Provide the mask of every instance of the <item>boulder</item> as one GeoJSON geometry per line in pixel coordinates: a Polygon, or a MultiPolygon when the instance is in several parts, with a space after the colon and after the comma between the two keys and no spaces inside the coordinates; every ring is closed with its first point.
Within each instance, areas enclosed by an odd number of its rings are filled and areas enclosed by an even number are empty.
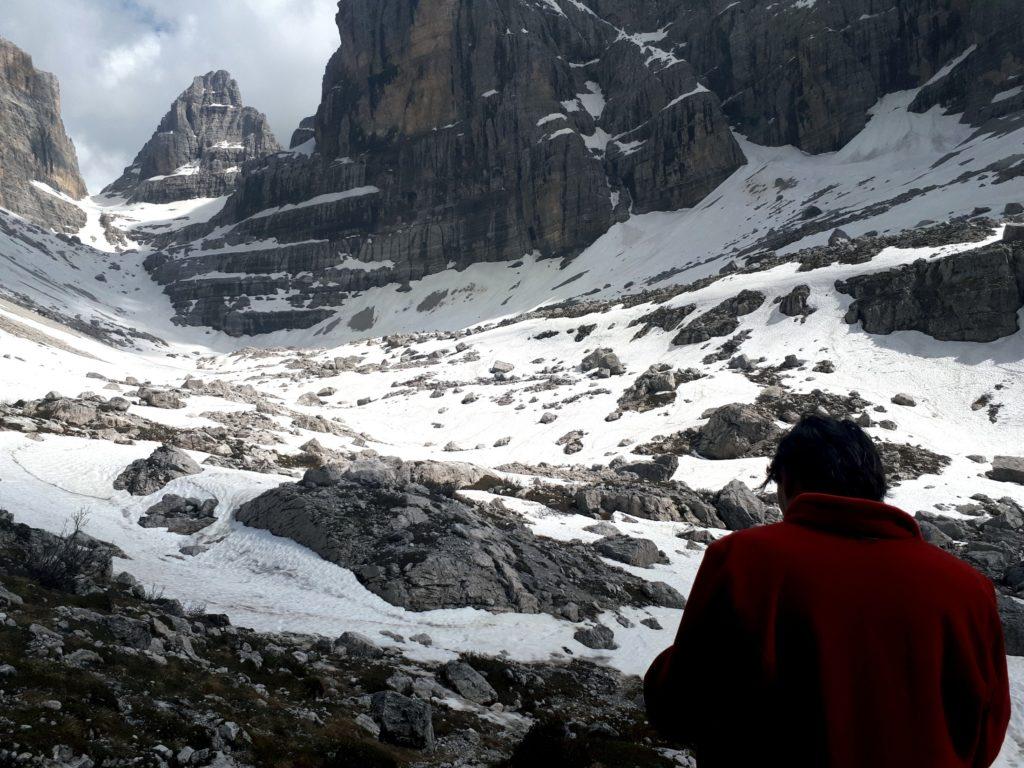
{"type": "Polygon", "coordinates": [[[624,411],[629,410],[643,412],[667,405],[675,401],[677,388],[683,383],[700,377],[700,373],[692,376],[690,371],[679,371],[666,364],[658,364],[650,366],[647,371],[637,377],[633,384],[624,391],[618,402],[619,408],[624,411]]]}
{"type": "Polygon", "coordinates": [[[173,480],[177,478],[200,473],[202,469],[186,452],[172,446],[164,445],[154,451],[149,457],[132,462],[113,482],[113,487],[117,490],[124,490],[134,496],[145,496],[156,492],[173,480]]]}
{"type": "Polygon", "coordinates": [[[334,641],[334,648],[344,649],[347,655],[354,658],[374,659],[383,657],[385,652],[381,646],[361,633],[350,631],[346,631],[334,641]]]}
{"type": "Polygon", "coordinates": [[[694,442],[694,448],[703,456],[713,459],[732,459],[753,456],[765,456],[770,455],[782,433],[771,414],[759,406],[743,404],[729,404],[716,409],[710,413],[707,423],[701,427],[694,442]]]}
{"type": "Polygon", "coordinates": [[[767,522],[770,508],[756,496],[746,484],[739,480],[733,480],[715,495],[713,503],[718,515],[725,523],[729,530],[737,531],[761,525],[767,522]]]}
{"type": "Polygon", "coordinates": [[[451,661],[442,666],[439,671],[441,680],[453,690],[463,697],[478,704],[486,705],[491,703],[497,699],[497,693],[484,676],[468,664],[460,661],[451,661]]]}
{"type": "Polygon", "coordinates": [[[1000,456],[995,456],[992,461],[992,469],[987,472],[986,476],[991,479],[996,481],[1013,483],[1024,485],[1024,457],[1000,456]]]}
{"type": "Polygon", "coordinates": [[[418,698],[410,698],[393,691],[381,691],[371,696],[371,716],[380,728],[380,740],[400,746],[416,749],[434,749],[434,735],[431,704],[418,698]]]}
{"type": "Polygon", "coordinates": [[[667,558],[657,547],[652,540],[620,535],[604,537],[594,542],[593,546],[604,557],[633,566],[643,568],[648,568],[655,564],[663,564],[668,562],[667,558]]]}
{"type": "Polygon", "coordinates": [[[178,409],[186,407],[184,401],[173,392],[155,390],[151,389],[140,389],[138,396],[143,403],[148,406],[161,409],[178,409]]]}
{"type": "Polygon", "coordinates": [[[624,462],[613,462],[611,468],[619,475],[629,474],[634,475],[640,479],[652,482],[663,482],[671,480],[679,465],[678,457],[670,454],[663,454],[653,457],[653,461],[624,462]]]}
{"type": "Polygon", "coordinates": [[[165,494],[161,501],[149,508],[139,520],[139,525],[146,528],[167,528],[170,532],[185,535],[190,535],[211,525],[216,521],[215,511],[219,502],[215,499],[200,500],[193,498],[186,498],[172,494],[165,494]]]}
{"type": "Polygon", "coordinates": [[[597,369],[607,370],[610,375],[621,375],[625,373],[626,369],[613,350],[609,348],[599,348],[590,353],[583,358],[581,365],[581,369],[585,372],[597,369]]]}
{"type": "Polygon", "coordinates": [[[597,650],[613,650],[618,647],[614,639],[614,631],[600,623],[589,627],[578,629],[574,634],[574,639],[586,647],[597,650]]]}

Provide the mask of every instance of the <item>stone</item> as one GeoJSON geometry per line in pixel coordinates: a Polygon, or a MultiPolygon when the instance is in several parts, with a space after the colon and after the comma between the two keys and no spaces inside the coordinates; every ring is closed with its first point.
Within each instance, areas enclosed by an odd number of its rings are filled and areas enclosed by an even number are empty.
{"type": "Polygon", "coordinates": [[[554,413],[550,411],[546,411],[540,418],[539,423],[545,425],[550,424],[557,420],[558,416],[554,413]]]}
{"type": "Polygon", "coordinates": [[[604,537],[594,542],[593,546],[604,557],[633,566],[643,568],[649,568],[655,564],[663,564],[668,562],[667,558],[651,540],[621,535],[604,537]]]}
{"type": "Polygon", "coordinates": [[[587,372],[596,369],[608,370],[609,375],[623,375],[627,370],[613,350],[609,348],[599,348],[590,353],[583,358],[581,365],[581,370],[587,372]]]}
{"type": "Polygon", "coordinates": [[[574,639],[581,644],[589,648],[597,650],[614,650],[619,646],[615,643],[613,630],[601,624],[595,624],[595,625],[579,629],[574,634],[574,639]]]}
{"type": "Polygon", "coordinates": [[[713,503],[718,516],[723,520],[729,530],[737,531],[761,525],[767,522],[769,509],[765,503],[758,499],[747,485],[739,480],[732,480],[715,495],[713,503]]]}
{"type": "Polygon", "coordinates": [[[439,671],[440,679],[453,690],[463,697],[478,704],[487,705],[497,700],[497,693],[484,676],[468,664],[460,661],[451,661],[442,666],[439,671]]]}
{"type": "Polygon", "coordinates": [[[384,657],[384,651],[382,647],[366,636],[358,632],[346,631],[334,641],[334,648],[343,648],[349,656],[356,658],[374,659],[384,657]]]}
{"type": "Polygon", "coordinates": [[[678,457],[670,454],[662,454],[654,457],[652,461],[613,463],[611,467],[617,474],[631,474],[643,480],[654,482],[664,482],[672,479],[679,466],[678,457]]]}
{"type": "Polygon", "coordinates": [[[770,413],[758,406],[741,404],[730,404],[714,409],[709,415],[707,423],[700,428],[693,446],[703,456],[713,459],[732,459],[750,456],[769,456],[782,433],[770,413]]]}
{"type": "Polygon", "coordinates": [[[581,514],[598,517],[620,512],[637,518],[661,521],[685,522],[712,527],[725,527],[713,508],[698,494],[683,483],[671,482],[654,485],[647,482],[634,483],[622,481],[614,483],[605,483],[577,489],[575,496],[576,508],[581,514]]]}
{"type": "Polygon", "coordinates": [[[434,749],[434,735],[431,705],[425,701],[408,697],[393,691],[383,691],[374,694],[371,698],[371,716],[380,728],[380,740],[400,746],[416,749],[434,749]]]}
{"type": "Polygon", "coordinates": [[[985,473],[987,477],[995,481],[1013,483],[1024,485],[1024,457],[1002,456],[995,456],[992,461],[992,469],[985,473]]]}
{"type": "Polygon", "coordinates": [[[917,403],[913,397],[904,393],[898,393],[891,398],[891,402],[896,405],[907,407],[915,407],[917,403]]]}
{"type": "Polygon", "coordinates": [[[138,395],[140,399],[145,405],[156,408],[165,409],[179,409],[185,407],[185,403],[175,393],[148,389],[140,389],[138,395]]]}
{"type": "Polygon", "coordinates": [[[120,178],[104,189],[102,193],[127,197],[130,201],[163,204],[186,199],[222,197],[234,190],[241,166],[247,161],[261,158],[281,150],[263,114],[243,104],[238,85],[228,72],[221,70],[195,77],[190,87],[180,94],[161,121],[151,139],[146,143],[120,178]]]}
{"type": "Polygon", "coordinates": [[[619,410],[644,412],[670,404],[675,401],[677,395],[676,391],[682,383],[699,378],[701,374],[691,375],[691,371],[680,371],[667,364],[655,364],[637,378],[631,386],[624,391],[618,402],[619,410]]]}
{"type": "Polygon", "coordinates": [[[491,373],[497,375],[506,375],[512,372],[515,367],[513,364],[501,361],[497,361],[492,364],[490,371],[491,373]]]}
{"type": "Polygon", "coordinates": [[[806,316],[815,310],[810,306],[807,302],[811,295],[811,287],[805,284],[797,286],[791,291],[781,298],[778,304],[778,310],[788,317],[795,317],[806,316]]]}
{"type": "Polygon", "coordinates": [[[132,495],[145,496],[156,492],[173,480],[177,478],[200,473],[202,469],[186,452],[172,446],[164,445],[154,451],[149,457],[132,462],[113,482],[113,487],[117,490],[125,490],[132,495]]]}
{"type": "Polygon", "coordinates": [[[166,494],[158,503],[147,509],[139,521],[139,525],[145,528],[167,528],[170,532],[185,535],[190,535],[211,525],[216,522],[215,510],[218,504],[216,499],[201,500],[193,498],[186,498],[173,494],[166,494]]]}

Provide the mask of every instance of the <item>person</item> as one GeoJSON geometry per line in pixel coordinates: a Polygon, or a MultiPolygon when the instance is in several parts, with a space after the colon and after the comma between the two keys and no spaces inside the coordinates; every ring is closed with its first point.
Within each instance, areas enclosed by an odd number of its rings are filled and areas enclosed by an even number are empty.
{"type": "Polygon", "coordinates": [[[967,564],[924,541],[913,517],[882,502],[887,490],[881,458],[872,440],[853,422],[808,415],[782,438],[767,474],[777,485],[782,522],[732,533],[711,544],[705,552],[673,645],[658,656],[644,678],[644,694],[650,721],[665,737],[694,749],[700,768],[764,766],[851,768],[989,766],[997,756],[1007,728],[1010,706],[1004,643],[993,585],[967,564]]]}

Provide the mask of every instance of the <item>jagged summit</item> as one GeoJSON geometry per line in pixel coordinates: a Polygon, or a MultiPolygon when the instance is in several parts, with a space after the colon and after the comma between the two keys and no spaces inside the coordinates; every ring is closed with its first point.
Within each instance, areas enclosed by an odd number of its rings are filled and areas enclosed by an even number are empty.
{"type": "Polygon", "coordinates": [[[195,78],[190,86],[174,102],[152,136],[120,178],[104,190],[105,194],[121,195],[138,202],[166,203],[177,200],[221,196],[232,192],[242,163],[274,153],[281,149],[268,124],[264,114],[243,104],[238,84],[227,71],[219,70],[195,78]]]}
{"type": "Polygon", "coordinates": [[[75,147],[66,133],[61,116],[59,84],[54,75],[36,69],[30,56],[9,41],[0,37],[0,206],[39,224],[61,231],[75,231],[85,223],[85,216],[72,203],[61,199],[60,194],[79,200],[87,194],[86,186],[80,174],[75,147]]]}

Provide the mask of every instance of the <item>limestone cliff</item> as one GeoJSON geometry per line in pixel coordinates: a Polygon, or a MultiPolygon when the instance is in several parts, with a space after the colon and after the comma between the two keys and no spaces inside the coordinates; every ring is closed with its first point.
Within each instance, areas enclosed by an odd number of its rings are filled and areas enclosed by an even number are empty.
{"type": "Polygon", "coordinates": [[[8,41],[0,38],[0,206],[43,226],[62,232],[76,232],[85,222],[85,215],[73,204],[61,199],[59,195],[80,199],[86,195],[86,186],[80,175],[75,148],[65,131],[61,116],[59,84],[53,74],[36,70],[30,56],[8,41]]]}

